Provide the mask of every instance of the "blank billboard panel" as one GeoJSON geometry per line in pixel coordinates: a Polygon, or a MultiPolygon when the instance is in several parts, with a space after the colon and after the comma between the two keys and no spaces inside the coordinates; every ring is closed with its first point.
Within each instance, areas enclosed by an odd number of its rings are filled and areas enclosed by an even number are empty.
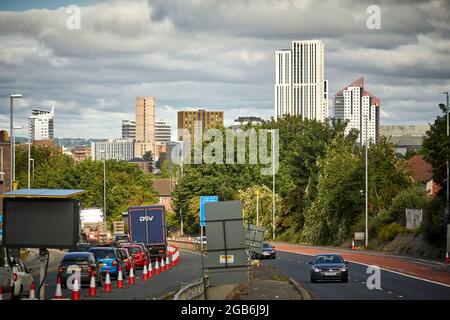
{"type": "Polygon", "coordinates": [[[73,247],[77,244],[79,235],[79,201],[72,199],[41,199],[5,198],[3,206],[4,212],[4,227],[3,243],[5,247],[14,248],[69,248],[73,247]]]}

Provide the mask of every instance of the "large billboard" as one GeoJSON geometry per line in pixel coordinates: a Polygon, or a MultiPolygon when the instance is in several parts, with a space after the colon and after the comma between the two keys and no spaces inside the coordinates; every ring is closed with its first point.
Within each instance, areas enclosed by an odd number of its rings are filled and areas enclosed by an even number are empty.
{"type": "Polygon", "coordinates": [[[79,212],[79,201],[72,199],[51,199],[5,198],[3,201],[3,245],[9,248],[71,248],[77,245],[79,235],[79,223],[80,219],[79,212]]]}

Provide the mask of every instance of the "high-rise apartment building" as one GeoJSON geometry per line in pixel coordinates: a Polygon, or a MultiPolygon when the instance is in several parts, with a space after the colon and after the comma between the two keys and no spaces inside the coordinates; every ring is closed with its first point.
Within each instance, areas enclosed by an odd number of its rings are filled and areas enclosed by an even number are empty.
{"type": "Polygon", "coordinates": [[[302,118],[314,119],[320,121],[324,121],[328,116],[328,95],[327,97],[328,84],[324,77],[324,45],[322,41],[318,40],[310,40],[306,41],[292,41],[292,49],[284,49],[276,51],[276,68],[275,91],[275,118],[281,117],[286,114],[303,116],[302,118]]]}
{"type": "Polygon", "coordinates": [[[224,120],[224,111],[208,111],[201,109],[196,111],[178,111],[178,137],[181,142],[183,139],[183,134],[182,129],[187,130],[191,136],[191,142],[194,143],[198,142],[202,140],[203,131],[207,129],[215,127],[219,125],[223,126],[224,120]]]}
{"type": "Polygon", "coordinates": [[[29,124],[30,136],[33,141],[38,140],[49,140],[54,138],[54,107],[52,107],[51,111],[49,111],[38,109],[32,109],[32,114],[29,118],[29,124]]]}
{"type": "Polygon", "coordinates": [[[131,120],[122,120],[122,138],[125,139],[136,139],[136,122],[131,120]]]}
{"type": "Polygon", "coordinates": [[[150,96],[148,97],[136,97],[136,107],[135,111],[136,117],[136,123],[135,156],[141,159],[148,150],[154,153],[155,131],[155,97],[150,96]]]}
{"type": "Polygon", "coordinates": [[[335,94],[333,98],[334,113],[334,117],[344,120],[348,122],[345,132],[347,135],[352,129],[356,129],[359,133],[358,140],[361,144],[365,144],[366,138],[366,122],[367,124],[367,138],[376,144],[380,133],[380,100],[364,89],[364,78],[361,77],[335,94]]]}
{"type": "Polygon", "coordinates": [[[91,142],[91,158],[94,160],[112,160],[112,159],[116,160],[127,161],[134,158],[134,141],[131,139],[109,139],[111,140],[103,141],[91,142]]]}

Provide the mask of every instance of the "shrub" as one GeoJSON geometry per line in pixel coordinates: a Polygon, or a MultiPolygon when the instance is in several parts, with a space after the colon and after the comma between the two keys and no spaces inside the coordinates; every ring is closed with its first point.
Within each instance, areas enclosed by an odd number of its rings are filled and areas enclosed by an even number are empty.
{"type": "Polygon", "coordinates": [[[378,235],[379,239],[383,241],[390,241],[394,239],[399,233],[403,232],[403,227],[399,224],[394,222],[394,223],[389,224],[384,226],[379,230],[378,235]]]}

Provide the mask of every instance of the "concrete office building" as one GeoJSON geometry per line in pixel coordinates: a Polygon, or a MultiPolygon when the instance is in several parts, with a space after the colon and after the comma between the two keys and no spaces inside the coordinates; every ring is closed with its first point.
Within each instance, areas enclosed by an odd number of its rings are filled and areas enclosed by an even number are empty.
{"type": "Polygon", "coordinates": [[[385,136],[388,140],[394,144],[396,149],[396,152],[405,155],[409,151],[418,151],[421,147],[427,131],[430,129],[429,125],[390,125],[388,126],[381,126],[381,135],[385,136]]]}
{"type": "Polygon", "coordinates": [[[136,138],[136,122],[131,120],[122,120],[122,138],[125,139],[131,139],[135,140],[136,138]]]}
{"type": "Polygon", "coordinates": [[[106,160],[116,160],[127,161],[134,158],[134,141],[131,139],[111,139],[106,141],[91,142],[91,158],[94,160],[104,160],[106,156],[106,160]],[[104,155],[101,151],[105,151],[104,155]]]}
{"type": "Polygon", "coordinates": [[[201,141],[204,130],[215,127],[219,125],[223,126],[224,120],[224,111],[208,111],[201,109],[196,111],[178,111],[178,140],[183,141],[183,135],[182,130],[185,129],[190,133],[191,137],[191,143],[195,143],[201,141]]]}
{"type": "Polygon", "coordinates": [[[375,143],[377,142],[380,132],[380,100],[365,90],[363,76],[335,94],[333,98],[334,116],[335,117],[348,122],[345,132],[347,135],[352,129],[356,129],[359,133],[358,140],[359,143],[364,144],[366,140],[366,116],[367,118],[367,129],[368,139],[375,143]]]}
{"type": "Polygon", "coordinates": [[[156,106],[155,97],[150,96],[148,97],[136,97],[136,106],[135,110],[136,118],[136,128],[135,151],[135,157],[142,158],[147,151],[154,152],[155,132],[155,108],[156,106]]]}
{"type": "Polygon", "coordinates": [[[303,118],[314,119],[320,121],[325,120],[328,116],[328,96],[327,92],[328,84],[324,77],[324,45],[322,41],[318,40],[311,40],[307,41],[292,41],[292,49],[284,49],[276,51],[275,107],[275,119],[287,114],[292,115],[299,115],[303,118]]]}
{"type": "Polygon", "coordinates": [[[31,140],[35,141],[36,140],[50,140],[54,138],[54,107],[52,107],[51,111],[49,111],[38,109],[32,109],[32,114],[29,118],[29,127],[31,140]]]}

